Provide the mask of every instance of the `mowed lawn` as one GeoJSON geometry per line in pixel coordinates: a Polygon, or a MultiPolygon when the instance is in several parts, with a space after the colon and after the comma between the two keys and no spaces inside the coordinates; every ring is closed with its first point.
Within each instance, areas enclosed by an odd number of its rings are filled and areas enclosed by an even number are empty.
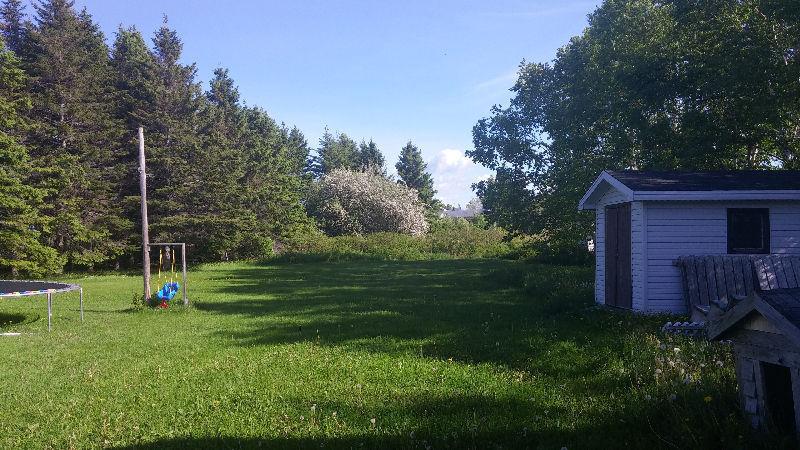
{"type": "Polygon", "coordinates": [[[756,442],[739,418],[730,350],[724,346],[659,335],[658,329],[666,318],[615,313],[592,306],[592,269],[548,266],[496,260],[453,260],[413,262],[378,261],[207,265],[190,272],[189,293],[194,307],[165,310],[133,309],[132,300],[141,289],[140,277],[112,275],[67,278],[85,287],[86,321],[79,323],[76,293],[55,296],[53,332],[47,333],[46,304],[43,298],[3,299],[0,304],[3,331],[21,331],[21,337],[0,337],[0,448],[187,448],[544,448],[661,447],[752,448],[756,442]]]}

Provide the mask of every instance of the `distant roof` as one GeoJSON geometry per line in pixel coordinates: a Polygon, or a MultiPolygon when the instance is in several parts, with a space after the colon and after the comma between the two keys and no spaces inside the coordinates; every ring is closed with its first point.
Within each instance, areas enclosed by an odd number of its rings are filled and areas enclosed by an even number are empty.
{"type": "Polygon", "coordinates": [[[800,171],[778,170],[706,171],[691,172],[685,171],[645,171],[624,170],[620,171],[603,171],[597,178],[577,205],[580,210],[595,209],[597,201],[611,188],[622,193],[626,201],[669,201],[708,200],[800,200],[800,171]]]}
{"type": "Polygon", "coordinates": [[[635,191],[698,191],[721,190],[800,190],[800,171],[792,170],[753,170],[731,171],[704,171],[698,172],[676,171],[643,171],[626,170],[622,171],[606,171],[612,176],[630,188],[635,191]]]}
{"type": "Polygon", "coordinates": [[[454,209],[450,210],[446,209],[441,213],[445,216],[453,218],[472,218],[477,216],[481,212],[477,211],[468,209],[454,209]]]}

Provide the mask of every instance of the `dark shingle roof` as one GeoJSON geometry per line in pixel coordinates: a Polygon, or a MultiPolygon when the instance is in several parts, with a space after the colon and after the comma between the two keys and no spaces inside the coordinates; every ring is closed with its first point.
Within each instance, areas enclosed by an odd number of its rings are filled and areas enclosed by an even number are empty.
{"type": "Polygon", "coordinates": [[[800,288],[793,288],[791,289],[782,289],[770,290],[759,292],[761,299],[770,305],[796,327],[800,328],[800,288]]]}
{"type": "Polygon", "coordinates": [[[622,171],[608,171],[608,173],[634,191],[705,191],[720,190],[724,191],[749,190],[800,190],[800,171],[794,170],[753,170],[731,171],[688,172],[676,171],[643,171],[626,170],[622,171]]]}

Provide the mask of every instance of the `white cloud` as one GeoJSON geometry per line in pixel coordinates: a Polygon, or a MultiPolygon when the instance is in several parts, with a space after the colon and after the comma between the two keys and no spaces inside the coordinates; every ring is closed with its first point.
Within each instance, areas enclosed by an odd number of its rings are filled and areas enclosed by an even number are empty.
{"type": "Polygon", "coordinates": [[[436,169],[443,171],[453,168],[464,168],[474,164],[462,151],[454,149],[443,149],[436,155],[436,169]]]}
{"type": "Polygon", "coordinates": [[[446,148],[436,154],[429,165],[432,169],[435,187],[438,191],[437,196],[445,203],[464,206],[471,199],[475,196],[471,188],[472,183],[491,177],[491,173],[488,169],[476,164],[461,150],[446,148]]]}

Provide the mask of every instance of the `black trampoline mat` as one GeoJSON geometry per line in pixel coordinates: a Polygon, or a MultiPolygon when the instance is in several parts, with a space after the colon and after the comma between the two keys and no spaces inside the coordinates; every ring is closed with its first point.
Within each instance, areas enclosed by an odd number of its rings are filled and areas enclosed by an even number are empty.
{"type": "Polygon", "coordinates": [[[10,297],[32,295],[37,295],[60,292],[65,292],[79,289],[78,285],[47,281],[33,281],[11,280],[0,280],[0,297],[10,297]]]}

